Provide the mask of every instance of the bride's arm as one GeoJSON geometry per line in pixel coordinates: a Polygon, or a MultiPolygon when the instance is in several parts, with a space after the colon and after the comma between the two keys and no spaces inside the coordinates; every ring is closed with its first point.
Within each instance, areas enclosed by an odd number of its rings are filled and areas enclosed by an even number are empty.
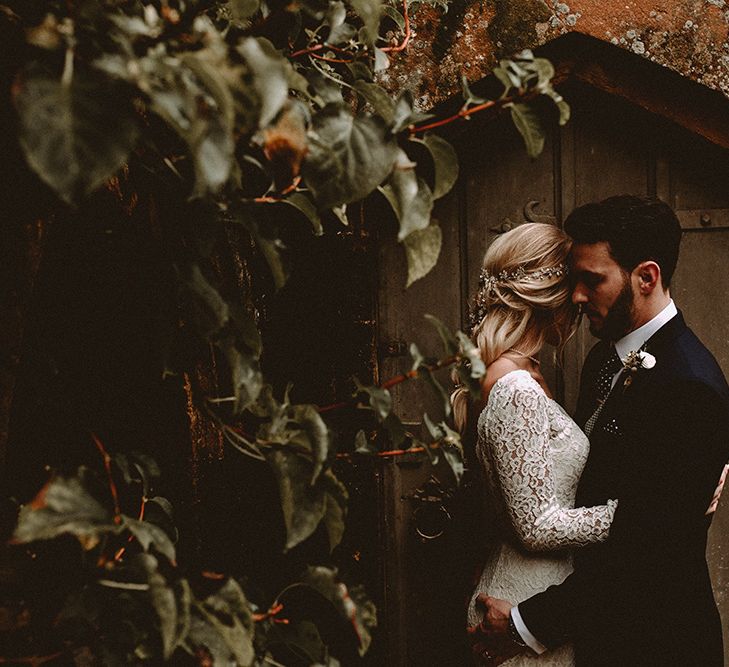
{"type": "Polygon", "coordinates": [[[548,400],[540,388],[528,377],[495,388],[490,399],[491,417],[481,426],[489,431],[482,436],[487,447],[486,454],[496,474],[498,484],[512,525],[518,538],[525,548],[536,551],[553,550],[599,542],[607,538],[617,502],[609,500],[607,505],[577,508],[564,507],[556,497],[554,475],[549,454],[548,400]]]}

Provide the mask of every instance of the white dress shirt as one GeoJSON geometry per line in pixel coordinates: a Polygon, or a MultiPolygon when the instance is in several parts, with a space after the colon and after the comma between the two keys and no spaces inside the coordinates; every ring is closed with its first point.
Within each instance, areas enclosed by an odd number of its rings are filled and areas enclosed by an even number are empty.
{"type": "MultiPolygon", "coordinates": [[[[637,329],[630,332],[615,342],[615,349],[620,359],[624,362],[630,353],[638,351],[654,334],[678,313],[677,309],[672,299],[664,309],[648,322],[637,329]]],[[[511,608],[511,614],[515,627],[525,643],[537,654],[543,654],[547,649],[528,629],[519,612],[518,605],[511,608]]],[[[623,369],[620,369],[614,376],[612,381],[611,390],[615,385],[623,369]]]]}

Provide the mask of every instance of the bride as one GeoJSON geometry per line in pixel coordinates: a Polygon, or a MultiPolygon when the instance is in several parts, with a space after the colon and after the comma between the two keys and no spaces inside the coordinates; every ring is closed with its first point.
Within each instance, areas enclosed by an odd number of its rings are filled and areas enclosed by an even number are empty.
{"type": "MultiPolygon", "coordinates": [[[[462,431],[476,432],[476,454],[485,471],[486,484],[493,501],[498,537],[494,550],[485,566],[468,609],[468,625],[480,623],[482,616],[474,601],[479,593],[519,602],[563,580],[572,572],[571,549],[606,540],[617,502],[612,500],[603,506],[574,508],[575,493],[589,450],[589,439],[555,400],[540,371],[538,354],[545,343],[561,347],[573,332],[576,320],[567,274],[570,239],[556,226],[529,222],[499,237],[486,252],[472,315],[472,336],[488,369],[482,384],[482,411],[470,415],[465,390],[457,388],[452,397],[456,426],[462,431]]],[[[571,645],[565,645],[549,653],[518,656],[504,663],[510,667],[569,667],[575,664],[571,645]]]]}

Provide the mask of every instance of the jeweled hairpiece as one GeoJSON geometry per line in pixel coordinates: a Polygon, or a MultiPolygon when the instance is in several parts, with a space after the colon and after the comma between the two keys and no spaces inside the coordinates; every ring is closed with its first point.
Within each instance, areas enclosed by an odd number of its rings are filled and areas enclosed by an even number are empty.
{"type": "Polygon", "coordinates": [[[492,274],[486,269],[481,269],[479,277],[479,286],[471,313],[471,326],[472,330],[479,324],[485,315],[489,304],[489,300],[495,296],[498,287],[505,287],[508,283],[538,281],[555,276],[559,277],[569,274],[569,268],[565,263],[550,267],[545,267],[528,272],[522,265],[511,271],[502,271],[497,274],[492,274]]]}

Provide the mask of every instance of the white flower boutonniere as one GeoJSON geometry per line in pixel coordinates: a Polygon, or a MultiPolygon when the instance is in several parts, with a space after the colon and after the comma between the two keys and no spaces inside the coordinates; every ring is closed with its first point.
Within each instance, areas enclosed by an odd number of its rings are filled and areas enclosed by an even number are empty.
{"type": "Polygon", "coordinates": [[[629,352],[623,363],[623,370],[628,372],[624,382],[624,388],[629,387],[632,383],[634,375],[641,369],[652,369],[656,364],[656,358],[651,354],[643,350],[629,352]]]}

